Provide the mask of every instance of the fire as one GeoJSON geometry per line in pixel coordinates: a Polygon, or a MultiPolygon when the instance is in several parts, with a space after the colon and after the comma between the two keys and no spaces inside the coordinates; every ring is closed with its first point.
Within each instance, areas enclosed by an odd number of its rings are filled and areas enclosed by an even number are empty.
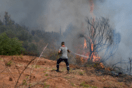
{"type": "Polygon", "coordinates": [[[96,56],[93,52],[93,62],[99,62],[100,60],[100,58],[97,54],[96,56]]]}
{"type": "Polygon", "coordinates": [[[101,68],[105,68],[106,67],[102,64],[104,63],[100,63],[101,68]]]}
{"type": "Polygon", "coordinates": [[[92,12],[93,14],[94,6],[93,0],[90,0],[90,5],[91,5],[90,10],[91,14],[92,12]]]}
{"type": "MultiPolygon", "coordinates": [[[[86,62],[88,58],[94,62],[99,62],[100,60],[100,58],[97,53],[95,49],[94,51],[94,47],[95,41],[93,43],[93,39],[95,37],[94,34],[95,30],[94,32],[94,28],[95,27],[91,26],[91,33],[93,38],[91,38],[89,35],[88,38],[89,39],[91,44],[90,51],[88,52],[84,51],[89,47],[87,47],[87,43],[86,39],[84,39],[83,50],[83,55],[79,55],[82,57],[80,59],[83,64],[85,60],[86,62]],[[85,55],[85,57],[82,56],[85,55]],[[86,56],[87,56],[87,57],[86,58],[86,56]]],[[[94,4],[93,0],[89,0],[90,4],[90,13],[93,19],[92,24],[93,25],[94,25],[95,19],[95,17],[93,13],[94,8],[94,4]]],[[[82,22],[82,27],[83,27],[83,23],[82,22]]],[[[84,28],[81,29],[85,30],[84,29],[84,28]]]]}
{"type": "Polygon", "coordinates": [[[94,14],[93,13],[94,8],[94,4],[93,0],[89,0],[90,4],[90,12],[92,17],[95,18],[94,14]]]}
{"type": "Polygon", "coordinates": [[[84,48],[87,48],[86,38],[85,40],[84,38],[84,48]]]}
{"type": "Polygon", "coordinates": [[[101,68],[103,68],[108,71],[111,71],[111,68],[108,67],[107,69],[103,64],[104,63],[100,63],[101,68]]]}
{"type": "Polygon", "coordinates": [[[91,45],[91,51],[93,51],[93,42],[91,45]]]}
{"type": "MultiPolygon", "coordinates": [[[[100,57],[98,55],[94,50],[94,46],[95,42],[91,42],[91,51],[89,52],[92,52],[90,59],[94,60],[93,61],[93,62],[97,62],[100,61],[100,57]]],[[[93,25],[94,25],[95,17],[93,13],[94,8],[94,4],[93,0],[90,0],[90,12],[93,19],[92,24],[93,25]]],[[[93,26],[91,26],[92,36],[95,37],[94,34],[94,30],[93,26]]],[[[92,39],[91,38],[91,40],[92,40],[92,39]]]]}
{"type": "Polygon", "coordinates": [[[84,59],[85,58],[81,57],[81,62],[84,63],[84,59]]]}

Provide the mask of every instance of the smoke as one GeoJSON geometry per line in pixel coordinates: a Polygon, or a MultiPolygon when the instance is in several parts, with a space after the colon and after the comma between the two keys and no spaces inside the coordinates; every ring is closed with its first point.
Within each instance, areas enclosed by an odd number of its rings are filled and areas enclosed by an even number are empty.
{"type": "Polygon", "coordinates": [[[105,1],[105,2],[98,5],[98,10],[95,11],[95,13],[97,16],[101,16],[108,17],[110,19],[111,25],[112,25],[115,30],[116,28],[116,32],[119,32],[121,35],[121,41],[119,45],[118,50],[116,54],[116,58],[119,60],[118,58],[122,58],[126,60],[127,59],[128,61],[128,57],[131,57],[131,54],[130,54],[132,50],[132,40],[130,38],[132,37],[131,33],[132,33],[131,27],[132,29],[131,21],[132,23],[132,9],[131,5],[132,1],[130,0],[125,1],[123,0],[109,0],[105,1]]]}
{"type": "Polygon", "coordinates": [[[12,19],[17,23],[20,23],[18,24],[24,25],[30,28],[39,27],[41,24],[42,26],[42,20],[39,19],[46,13],[46,7],[48,4],[49,0],[0,0],[0,16],[3,17],[3,16],[5,12],[5,11],[9,13],[10,14],[12,19]]]}
{"type": "MultiPolygon", "coordinates": [[[[69,24],[72,24],[72,31],[70,31],[68,32],[72,34],[72,36],[67,36],[63,37],[62,41],[65,40],[68,47],[72,48],[73,44],[71,43],[77,38],[75,38],[78,32],[82,32],[82,30],[87,30],[87,24],[85,21],[86,17],[91,17],[90,10],[90,0],[0,0],[0,13],[1,17],[3,16],[5,11],[9,12],[9,15],[10,13],[12,19],[16,21],[15,22],[26,26],[31,28],[38,27],[46,31],[50,31],[59,32],[61,27],[62,35],[68,27],[69,24]],[[82,26],[83,23],[83,28],[82,26]]],[[[93,13],[95,17],[106,17],[110,19],[110,23],[112,27],[116,30],[116,32],[121,34],[121,41],[119,45],[118,50],[116,54],[116,58],[122,57],[122,58],[126,59],[131,56],[132,52],[132,39],[131,41],[132,33],[132,27],[131,22],[132,24],[132,7],[131,5],[132,1],[130,0],[93,0],[94,6],[93,13]]]]}

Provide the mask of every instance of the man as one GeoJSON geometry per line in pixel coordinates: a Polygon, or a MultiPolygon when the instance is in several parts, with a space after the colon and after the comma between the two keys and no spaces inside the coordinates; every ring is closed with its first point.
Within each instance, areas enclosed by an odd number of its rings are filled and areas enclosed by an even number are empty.
{"type": "Polygon", "coordinates": [[[66,47],[64,42],[62,42],[61,45],[60,50],[59,48],[58,54],[62,55],[61,56],[57,61],[57,70],[55,71],[59,72],[59,63],[63,61],[66,63],[67,69],[67,73],[69,73],[69,65],[67,53],[68,51],[70,53],[69,49],[66,47]]]}

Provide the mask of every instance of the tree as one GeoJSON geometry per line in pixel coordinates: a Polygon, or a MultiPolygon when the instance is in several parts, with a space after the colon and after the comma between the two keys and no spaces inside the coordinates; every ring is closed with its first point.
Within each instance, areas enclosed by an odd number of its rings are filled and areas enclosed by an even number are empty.
{"type": "Polygon", "coordinates": [[[9,38],[14,38],[16,36],[15,33],[14,34],[12,30],[9,30],[5,32],[9,38]]]}
{"type": "Polygon", "coordinates": [[[27,40],[31,42],[32,38],[32,36],[27,32],[29,31],[22,30],[20,31],[19,31],[17,35],[18,39],[23,41],[27,41],[27,40]]]}
{"type": "Polygon", "coordinates": [[[2,25],[1,27],[0,25],[0,33],[2,33],[6,31],[8,29],[6,27],[2,25]]]}
{"type": "Polygon", "coordinates": [[[14,21],[12,20],[11,19],[9,15],[8,16],[8,12],[5,12],[4,19],[4,24],[6,25],[10,25],[14,24],[14,21]]]}
{"type": "Polygon", "coordinates": [[[3,23],[0,19],[0,26],[4,24],[3,23]]]}
{"type": "Polygon", "coordinates": [[[16,38],[10,38],[5,34],[7,33],[2,33],[0,36],[0,55],[11,55],[22,54],[20,53],[25,50],[24,49],[22,46],[22,42],[21,42],[16,38]]]}
{"type": "Polygon", "coordinates": [[[108,47],[112,45],[113,41],[113,30],[110,26],[109,23],[109,19],[105,18],[101,17],[103,18],[97,19],[88,19],[88,17],[86,21],[88,25],[88,32],[84,34],[80,34],[80,37],[82,37],[86,40],[87,44],[87,49],[89,53],[89,59],[93,59],[92,60],[94,59],[94,55],[98,54],[100,52],[108,47]]]}

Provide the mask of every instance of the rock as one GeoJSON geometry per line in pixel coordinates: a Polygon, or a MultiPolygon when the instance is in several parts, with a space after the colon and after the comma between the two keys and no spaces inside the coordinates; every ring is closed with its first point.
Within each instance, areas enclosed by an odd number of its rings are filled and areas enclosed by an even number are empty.
{"type": "Polygon", "coordinates": [[[9,81],[13,81],[14,80],[10,77],[9,76],[9,81]]]}

